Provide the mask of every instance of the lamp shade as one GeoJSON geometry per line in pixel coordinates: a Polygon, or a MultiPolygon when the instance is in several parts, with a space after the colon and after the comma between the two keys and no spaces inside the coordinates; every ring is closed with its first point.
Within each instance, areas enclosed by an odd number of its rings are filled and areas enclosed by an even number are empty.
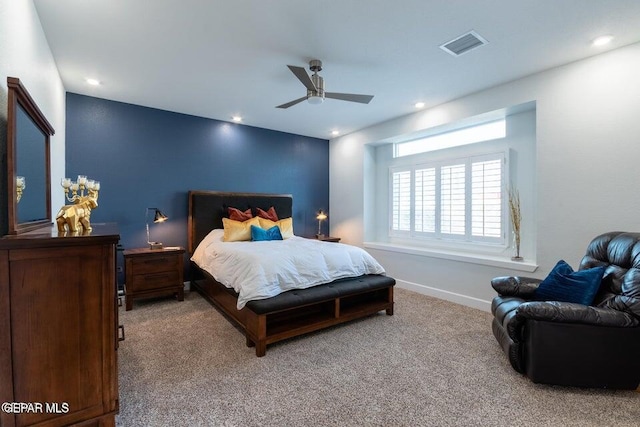
{"type": "Polygon", "coordinates": [[[321,209],[317,214],[316,219],[320,220],[324,220],[327,219],[327,215],[321,209]]]}
{"type": "Polygon", "coordinates": [[[162,213],[159,209],[155,208],[152,209],[155,209],[155,213],[153,222],[156,223],[160,223],[165,221],[169,218],[167,216],[162,213]]]}

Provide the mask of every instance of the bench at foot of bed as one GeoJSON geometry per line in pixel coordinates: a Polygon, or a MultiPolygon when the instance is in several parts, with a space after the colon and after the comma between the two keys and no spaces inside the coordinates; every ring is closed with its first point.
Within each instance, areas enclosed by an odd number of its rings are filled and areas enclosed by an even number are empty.
{"type": "Polygon", "coordinates": [[[265,354],[267,345],[282,340],[328,327],[376,313],[383,310],[389,315],[393,315],[393,288],[395,280],[387,276],[369,275],[350,279],[344,279],[328,284],[300,290],[292,290],[268,299],[248,302],[246,306],[249,310],[247,314],[245,332],[248,345],[255,345],[256,354],[259,358],[265,354]]]}
{"type": "Polygon", "coordinates": [[[355,278],[343,279],[328,284],[300,290],[292,290],[268,299],[248,302],[242,310],[238,311],[231,303],[229,292],[224,290],[212,290],[212,286],[223,286],[219,284],[199,281],[194,283],[195,287],[210,301],[220,308],[235,321],[243,327],[246,335],[247,346],[255,346],[256,357],[265,356],[267,345],[286,339],[322,329],[338,324],[371,315],[384,310],[387,315],[393,315],[393,288],[396,282],[393,278],[377,275],[366,275],[355,278]]]}

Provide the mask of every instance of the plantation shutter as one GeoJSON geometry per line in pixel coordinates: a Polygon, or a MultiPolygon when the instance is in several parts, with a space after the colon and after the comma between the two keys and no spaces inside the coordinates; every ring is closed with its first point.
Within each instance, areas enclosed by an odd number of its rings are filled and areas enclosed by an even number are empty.
{"type": "Polygon", "coordinates": [[[464,236],[466,219],[465,208],[465,164],[455,164],[457,165],[441,166],[441,174],[440,194],[441,204],[440,208],[441,214],[441,234],[461,235],[464,236]]]}
{"type": "Polygon", "coordinates": [[[471,191],[472,195],[471,208],[471,220],[472,236],[479,237],[500,238],[502,226],[502,158],[489,160],[472,162],[471,169],[471,191]]]}
{"type": "Polygon", "coordinates": [[[416,232],[436,233],[436,169],[432,167],[430,168],[415,169],[415,216],[414,223],[416,232]]]}
{"type": "Polygon", "coordinates": [[[389,168],[390,192],[389,206],[390,236],[401,238],[435,239],[497,244],[504,244],[506,234],[504,221],[506,204],[504,191],[507,160],[506,151],[460,158],[389,168]]]}
{"type": "Polygon", "coordinates": [[[395,231],[411,231],[411,170],[392,172],[392,216],[391,221],[392,225],[391,229],[395,231]]]}

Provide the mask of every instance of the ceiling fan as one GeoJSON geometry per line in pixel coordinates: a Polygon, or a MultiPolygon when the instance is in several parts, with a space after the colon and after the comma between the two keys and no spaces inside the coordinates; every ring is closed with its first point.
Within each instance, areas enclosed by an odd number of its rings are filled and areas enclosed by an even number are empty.
{"type": "Polygon", "coordinates": [[[317,73],[323,69],[321,60],[310,60],[309,67],[313,73],[310,77],[303,67],[300,67],[288,65],[288,67],[307,89],[307,95],[276,107],[284,109],[288,108],[301,102],[306,100],[311,104],[321,104],[325,98],[337,99],[340,100],[368,104],[374,96],[370,95],[353,94],[329,92],[324,92],[324,79],[317,73]]]}

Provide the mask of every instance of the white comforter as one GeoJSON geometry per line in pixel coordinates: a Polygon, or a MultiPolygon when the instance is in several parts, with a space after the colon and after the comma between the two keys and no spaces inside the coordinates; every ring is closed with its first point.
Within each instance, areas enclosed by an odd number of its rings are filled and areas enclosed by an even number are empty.
{"type": "Polygon", "coordinates": [[[339,243],[326,242],[294,236],[285,240],[241,242],[222,242],[223,230],[213,230],[198,246],[191,259],[201,268],[213,276],[217,281],[239,293],[237,308],[242,309],[248,301],[270,298],[290,289],[302,289],[326,283],[342,278],[355,277],[366,274],[384,274],[385,270],[373,257],[361,248],[339,243]]]}

